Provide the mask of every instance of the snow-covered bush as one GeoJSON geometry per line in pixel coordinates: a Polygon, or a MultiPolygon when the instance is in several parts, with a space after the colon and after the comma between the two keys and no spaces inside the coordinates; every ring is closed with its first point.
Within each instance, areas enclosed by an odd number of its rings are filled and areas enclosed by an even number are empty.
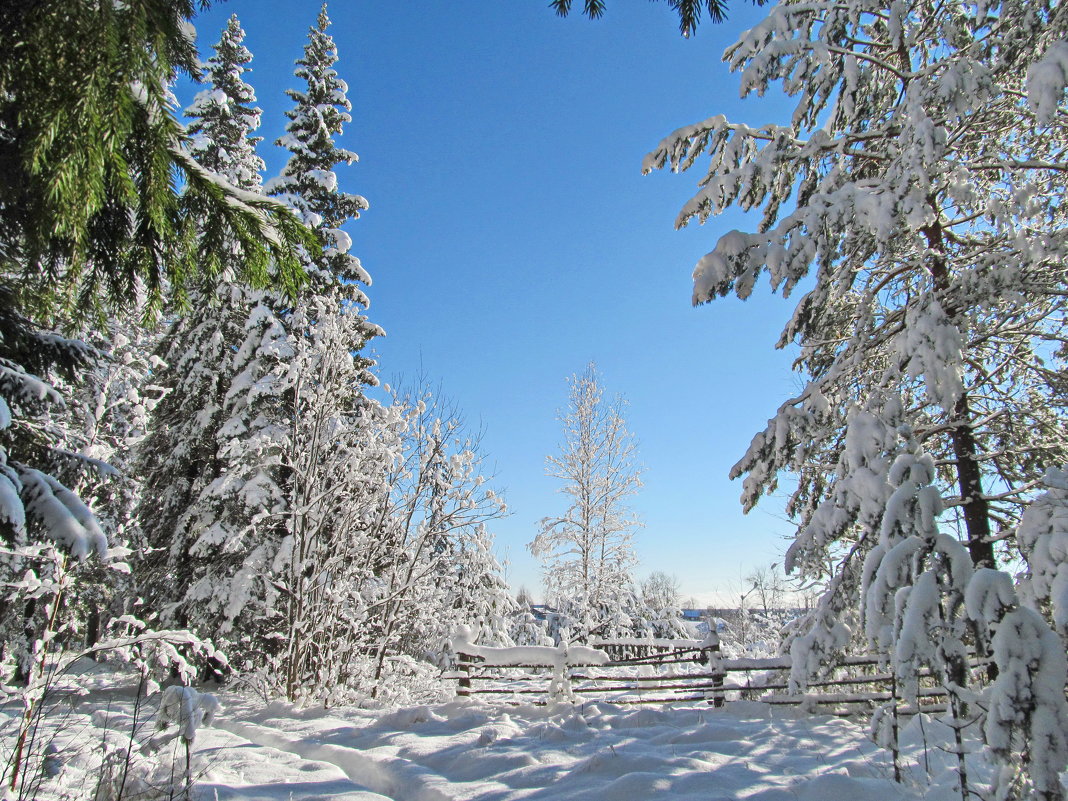
{"type": "Polygon", "coordinates": [[[968,589],[966,600],[968,613],[974,622],[980,638],[988,647],[998,674],[985,693],[986,717],[984,727],[985,742],[998,768],[992,785],[996,800],[1034,797],[1048,801],[1059,801],[1065,797],[1060,775],[1068,765],[1068,703],[1065,699],[1065,687],[1068,682],[1068,663],[1062,641],[1037,611],[1019,604],[1009,576],[1001,571],[982,569],[977,571],[968,589]]]}
{"type": "Polygon", "coordinates": [[[1021,579],[1020,593],[1025,602],[1048,617],[1062,637],[1068,642],[1068,469],[1049,468],[1043,478],[1046,491],[1032,502],[1022,516],[1016,532],[1016,537],[1025,565],[1025,572],[1021,579]]]}
{"type": "Polygon", "coordinates": [[[995,799],[1036,798],[1042,801],[1059,801],[1065,797],[1060,775],[1068,764],[1068,707],[1064,692],[1068,669],[1063,644],[1038,613],[1022,606],[1006,614],[998,624],[991,643],[998,675],[990,688],[985,730],[986,743],[1000,766],[994,785],[995,799]]]}
{"type": "Polygon", "coordinates": [[[146,747],[151,751],[157,750],[172,740],[179,739],[187,746],[192,744],[196,737],[197,730],[203,726],[211,726],[216,716],[223,709],[215,694],[201,692],[191,687],[178,685],[171,685],[162,690],[157,712],[156,725],[160,733],[153,737],[146,747]]]}
{"type": "Polygon", "coordinates": [[[529,645],[540,646],[553,645],[553,639],[549,636],[545,620],[538,620],[534,615],[529,607],[520,606],[513,619],[510,638],[517,646],[525,646],[529,645]]]}

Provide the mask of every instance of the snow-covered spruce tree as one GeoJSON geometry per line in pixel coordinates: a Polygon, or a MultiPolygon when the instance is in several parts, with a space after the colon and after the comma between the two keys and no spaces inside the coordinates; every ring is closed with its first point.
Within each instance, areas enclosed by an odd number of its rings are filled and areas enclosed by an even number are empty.
{"type": "MultiPolygon", "coordinates": [[[[307,83],[307,92],[288,92],[297,102],[281,143],[292,153],[282,175],[269,187],[304,218],[325,249],[304,253],[308,284],[296,304],[267,293],[249,297],[233,338],[214,336],[231,358],[225,383],[215,385],[212,403],[194,425],[212,416],[218,442],[203,455],[215,464],[200,478],[201,498],[185,513],[190,538],[172,551],[173,571],[184,573],[178,610],[198,631],[211,634],[245,657],[235,668],[267,669],[284,693],[330,691],[342,680],[330,673],[343,663],[322,653],[338,654],[335,644],[324,642],[315,626],[330,623],[321,594],[323,577],[331,575],[330,558],[360,519],[362,506],[376,480],[366,452],[374,443],[360,444],[366,404],[362,387],[374,380],[359,350],[378,330],[361,314],[367,301],[357,281],[370,283],[355,257],[348,253],[350,240],[340,227],[367,207],[366,200],[340,190],[334,166],[355,161],[355,155],[336,146],[333,139],[350,119],[346,88],[332,67],[337,59],[324,8],[296,71],[307,83]]],[[[214,90],[201,96],[208,105],[218,96],[214,90]]]]}
{"type": "MultiPolygon", "coordinates": [[[[145,481],[139,516],[150,553],[140,570],[147,597],[168,624],[189,625],[202,622],[189,613],[187,596],[206,559],[211,560],[215,555],[197,553],[197,545],[223,512],[220,502],[209,494],[209,488],[231,465],[223,454],[233,434],[224,430],[226,398],[244,367],[235,357],[235,350],[244,338],[247,323],[267,293],[250,289],[237,281],[242,269],[235,251],[234,262],[226,266],[217,279],[205,281],[192,291],[192,311],[171,321],[158,346],[153,376],[163,396],[152,412],[150,433],[139,450],[139,470],[145,481]]],[[[243,44],[244,32],[233,15],[207,64],[208,86],[199,92],[185,114],[192,119],[190,149],[200,164],[243,192],[254,193],[260,187],[263,162],[255,153],[260,116],[252,89],[242,77],[252,57],[243,44]]],[[[209,637],[216,632],[201,628],[209,637]]]]}
{"type": "Polygon", "coordinates": [[[51,471],[56,457],[71,464],[55,440],[56,422],[39,416],[60,412],[65,404],[47,377],[66,370],[73,380],[85,371],[92,350],[49,331],[70,315],[86,317],[116,306],[133,306],[139,296],[153,309],[163,302],[164,284],[180,297],[194,275],[214,273],[223,258],[238,250],[244,276],[265,283],[268,260],[279,265],[275,283],[293,289],[301,279],[295,246],[316,244],[279,203],[250,199],[197,166],[183,147],[183,132],[170,113],[167,85],[175,72],[198,73],[188,20],[194,11],[189,3],[99,5],[44,2],[26,8],[5,4],[0,11],[0,47],[7,55],[0,65],[0,158],[6,176],[0,185],[0,334],[3,338],[8,408],[17,418],[7,422],[6,460],[12,485],[31,505],[27,521],[10,505],[9,534],[19,541],[47,507],[56,512],[45,530],[78,551],[88,529],[69,526],[50,498],[84,516],[84,504],[60,486],[51,471]],[[183,174],[184,191],[176,191],[172,172],[183,174]],[[201,234],[194,229],[201,218],[210,222],[201,234]],[[19,478],[17,465],[37,472],[19,478]]]}
{"type": "MultiPolygon", "coordinates": [[[[313,27],[302,58],[298,60],[295,75],[306,82],[305,91],[287,90],[286,94],[296,103],[287,113],[286,134],[275,143],[290,151],[290,157],[280,176],[271,180],[266,188],[297,211],[319,235],[324,247],[323,256],[304,266],[319,284],[314,290],[321,295],[327,287],[340,295],[338,301],[366,306],[367,301],[358,284],[370,285],[370,279],[357,258],[350,254],[351,238],[340,228],[369,207],[364,197],[340,190],[334,170],[340,164],[350,165],[359,159],[355,153],[337,146],[335,139],[351,119],[351,104],[347,97],[348,87],[333,67],[337,60],[336,46],[326,30],[331,24],[324,4],[313,27]]],[[[369,325],[364,333],[365,338],[374,334],[378,328],[369,325]]],[[[360,343],[355,341],[353,350],[358,350],[360,343]]]]}
{"type": "Polygon", "coordinates": [[[630,571],[635,561],[631,541],[632,531],[640,524],[625,503],[641,486],[641,469],[636,463],[636,445],[624,422],[622,398],[605,401],[594,363],[569,380],[569,409],[562,417],[565,439],[560,455],[547,457],[547,474],[564,482],[560,490],[570,497],[570,504],[562,516],[543,518],[540,532],[528,547],[544,563],[547,603],[565,613],[579,629],[572,634],[580,637],[607,636],[606,626],[614,630],[627,627],[619,615],[638,608],[630,571]]]}
{"type": "MultiPolygon", "coordinates": [[[[764,212],[757,233],[728,232],[695,268],[695,304],[731,293],[746,298],[763,271],[784,294],[810,282],[779,342],[802,348],[797,364],[809,380],[800,395],[784,403],[731,474],[746,477],[742,503],[748,509],[776,486],[780,471],[800,475],[787,508],[800,524],[787,564],[810,576],[838,576],[834,588],[854,591],[865,554],[873,547],[892,488],[886,479],[903,425],[938,465],[936,482],[976,566],[994,564],[993,539],[1010,532],[1045,465],[1065,461],[1064,407],[1057,388],[1065,355],[1066,245],[1063,198],[1068,170],[1060,157],[1068,137],[1061,100],[1064,17],[1046,3],[819,2],[780,5],[725,54],[733,68],[741,70],[743,93],[764,92],[776,81],[798,101],[790,124],[754,128],[717,117],[675,132],[647,157],[645,168],[687,169],[706,151],[712,160],[700,192],[682,209],[679,225],[735,205],[764,212]]],[[[833,600],[836,616],[858,605],[854,596],[833,600]]]]}
{"type": "MultiPolygon", "coordinates": [[[[363,678],[353,667],[359,632],[341,636],[336,644],[316,633],[324,625],[336,632],[360,625],[367,574],[362,552],[369,546],[365,534],[378,513],[386,487],[382,482],[397,446],[389,426],[370,425],[380,413],[363,396],[364,385],[378,383],[369,370],[372,361],[358,354],[366,342],[381,331],[361,313],[369,303],[360,286],[371,284],[358,259],[350,253],[351,238],[340,228],[369,207],[364,197],[341,190],[334,168],[356,162],[357,154],[339,147],[334,140],[351,120],[347,86],[334,69],[338,52],[327,30],[330,23],[324,3],[294,74],[305,82],[304,91],[286,90],[295,105],[287,114],[286,134],[276,143],[291,152],[281,175],[270,182],[267,189],[292,207],[318,235],[324,247],[323,256],[306,263],[310,287],[295,308],[284,315],[293,352],[281,395],[262,400],[275,405],[272,420],[281,412],[292,415],[292,427],[284,444],[274,443],[268,427],[263,449],[279,448],[275,508],[285,509],[282,547],[273,560],[280,605],[289,632],[285,671],[287,696],[351,691],[363,678]],[[347,569],[335,572],[339,581],[332,587],[331,557],[345,554],[347,569]],[[336,608],[323,600],[332,592],[342,604],[336,608]]],[[[260,404],[252,391],[243,414],[247,417],[260,404]]],[[[259,566],[253,563],[242,569],[252,581],[259,566]]],[[[265,532],[272,520],[266,519],[258,527],[265,532]]]]}
{"type": "MultiPolygon", "coordinates": [[[[130,444],[145,433],[145,400],[139,394],[147,368],[144,351],[132,340],[140,338],[140,329],[111,320],[105,332],[84,331],[86,341],[69,339],[52,332],[23,331],[33,348],[28,364],[33,364],[33,385],[16,389],[15,371],[9,372],[6,387],[13,393],[6,402],[14,417],[9,426],[6,464],[18,474],[19,460],[11,456],[12,450],[32,453],[37,467],[57,482],[52,492],[77,515],[87,516],[82,525],[96,541],[91,555],[107,555],[108,559],[88,559],[89,552],[66,564],[61,616],[54,622],[63,629],[64,641],[72,647],[80,640],[92,646],[108,622],[112,599],[131,596],[127,566],[118,558],[126,553],[124,545],[135,529],[131,520],[138,487],[127,471],[130,444]]],[[[71,524],[60,517],[49,523],[44,515],[13,540],[5,537],[4,546],[40,544],[48,540],[59,543],[61,555],[76,541],[50,534],[51,526],[67,527],[71,524]]],[[[20,578],[27,566],[43,565],[51,573],[52,558],[28,561],[5,557],[20,578]]],[[[24,629],[29,621],[10,619],[14,629],[24,629]]],[[[9,336],[6,341],[17,348],[18,336],[9,336]]],[[[11,603],[11,608],[27,609],[25,603],[11,603]]],[[[31,517],[43,511],[36,502],[31,517]]]]}
{"type": "MultiPolygon", "coordinates": [[[[333,400],[347,397],[364,412],[350,418],[366,448],[377,435],[388,439],[376,449],[381,456],[394,449],[384,477],[369,467],[363,483],[381,493],[373,515],[325,516],[336,536],[357,537],[361,554],[352,560],[364,573],[352,572],[350,586],[356,589],[345,612],[309,614],[304,604],[306,582],[299,577],[310,570],[312,562],[297,558],[303,543],[329,549],[330,536],[306,529],[307,519],[291,515],[283,552],[289,560],[288,580],[281,578],[278,589],[286,600],[289,620],[348,629],[348,652],[373,656],[368,675],[359,675],[355,662],[333,659],[329,663],[348,672],[344,679],[351,688],[362,681],[374,681],[376,693],[390,659],[404,653],[422,657],[441,646],[454,622],[468,622],[467,614],[483,615],[489,624],[497,619],[498,595],[507,596],[488,560],[493,561],[480,526],[499,512],[498,503],[473,470],[478,461],[470,446],[453,447],[458,434],[456,420],[427,417],[424,399],[394,404],[401,417],[383,429],[369,424],[376,411],[359,397],[359,383],[372,381],[367,360],[354,356],[350,387],[332,392],[333,400]]],[[[295,74],[306,81],[306,92],[288,91],[297,105],[288,113],[287,134],[278,142],[293,154],[280,177],[269,183],[269,190],[295,208],[320,235],[326,248],[323,259],[307,265],[312,285],[294,314],[304,316],[307,326],[289,325],[292,331],[343,330],[333,341],[344,343],[350,356],[379,331],[358,312],[367,302],[358,285],[370,280],[350,251],[350,239],[340,227],[368,207],[363,197],[339,191],[334,167],[356,161],[356,155],[335,145],[334,138],[350,120],[346,84],[336,76],[336,48],[326,31],[330,23],[324,5],[295,74]]],[[[305,693],[310,657],[322,641],[314,637],[289,658],[287,693],[305,693]]],[[[280,491],[321,497],[322,482],[302,478],[302,470],[294,469],[288,476],[289,487],[275,485],[280,491]]],[[[313,404],[295,414],[295,419],[314,419],[318,413],[313,404]]],[[[351,502],[371,496],[355,487],[344,500],[351,502]]],[[[290,446],[295,454],[304,452],[295,440],[290,446]]],[[[265,453],[273,438],[265,436],[265,453]]],[[[246,575],[258,575],[252,564],[246,575]]]]}
{"type": "Polygon", "coordinates": [[[244,278],[293,292],[302,279],[296,248],[317,249],[318,243],[284,206],[266,198],[249,196],[197,165],[185,148],[184,132],[171,115],[168,85],[176,72],[198,73],[191,26],[191,2],[92,4],[47,1],[0,10],[0,159],[5,177],[0,183],[0,395],[4,551],[5,567],[22,578],[8,587],[3,610],[21,617],[18,643],[5,638],[5,657],[13,656],[28,684],[19,695],[26,712],[5,783],[18,791],[19,757],[31,727],[35,730],[52,653],[68,641],[70,603],[75,582],[67,567],[70,557],[115,556],[90,508],[69,487],[73,476],[111,469],[75,449],[85,444],[79,419],[71,419],[69,386],[85,376],[97,355],[86,345],[52,330],[76,330],[76,323],[143,306],[151,313],[172,296],[180,303],[196,277],[213,275],[236,252],[244,278]],[[28,672],[25,655],[34,655],[28,672]]]}
{"type": "Polygon", "coordinates": [[[49,559],[37,559],[35,555],[52,546],[80,560],[108,556],[108,542],[92,511],[69,487],[85,471],[113,472],[106,464],[77,454],[71,447],[70,420],[66,400],[56,386],[58,380],[74,381],[89,368],[96,354],[87,344],[49,332],[12,310],[16,304],[7,288],[0,286],[0,492],[0,578],[12,589],[0,599],[3,657],[18,676],[26,677],[35,640],[43,629],[42,608],[58,600],[24,595],[16,585],[30,572],[49,571],[49,559]]]}
{"type": "Polygon", "coordinates": [[[81,455],[107,463],[117,470],[117,480],[83,483],[79,488],[81,495],[98,507],[98,516],[103,525],[122,539],[140,539],[134,515],[139,492],[133,464],[135,446],[146,436],[152,411],[167,389],[154,381],[160,364],[152,353],[158,340],[158,330],[124,316],[111,316],[104,325],[85,331],[85,338],[102,356],[82,378],[80,385],[70,388],[75,401],[73,412],[76,441],[81,455]]]}
{"type": "Polygon", "coordinates": [[[243,277],[267,284],[266,264],[277,265],[273,283],[293,291],[301,278],[295,247],[315,248],[317,243],[284,206],[266,198],[251,198],[197,165],[185,148],[184,132],[171,113],[168,84],[177,72],[198,73],[191,33],[192,4],[185,1],[102,5],[52,1],[0,8],[0,47],[7,55],[0,64],[0,158],[5,176],[0,186],[0,335],[3,340],[8,408],[13,414],[4,448],[9,480],[28,506],[26,520],[11,504],[7,531],[16,542],[50,535],[78,553],[99,538],[86,506],[60,484],[57,460],[69,466],[78,438],[62,445],[63,397],[49,379],[66,370],[73,381],[87,371],[91,349],[49,330],[67,326],[67,317],[97,317],[144,302],[150,312],[162,304],[167,291],[180,299],[195,276],[215,274],[221,262],[238,253],[243,277]],[[67,508],[82,528],[68,522],[67,508]]]}
{"type": "MultiPolygon", "coordinates": [[[[260,125],[261,111],[256,105],[255,90],[243,79],[253,56],[243,43],[245,34],[235,13],[230,17],[218,43],[213,46],[214,54],[206,63],[207,87],[199,92],[184,114],[193,121],[186,126],[190,139],[188,148],[200,164],[241,190],[254,191],[259,190],[264,163],[256,151],[256,145],[263,138],[251,135],[260,125]]],[[[236,265],[227,265],[226,269],[232,276],[236,265]]]]}

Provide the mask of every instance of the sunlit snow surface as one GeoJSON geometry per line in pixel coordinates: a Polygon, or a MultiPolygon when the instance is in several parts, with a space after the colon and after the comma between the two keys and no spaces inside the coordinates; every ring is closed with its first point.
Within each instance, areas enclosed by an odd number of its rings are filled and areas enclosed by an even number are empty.
{"type": "MultiPolygon", "coordinates": [[[[925,721],[934,787],[919,765],[925,754],[915,726],[910,727],[905,783],[893,784],[889,759],[867,739],[865,725],[827,716],[808,716],[741,701],[720,710],[694,705],[687,708],[628,707],[597,703],[573,707],[489,706],[463,701],[390,711],[300,709],[281,703],[264,704],[240,695],[219,693],[224,708],[211,728],[202,728],[195,737],[193,767],[198,797],[209,801],[341,799],[345,801],[510,801],[514,799],[554,799],[612,801],[758,799],[762,801],[890,801],[919,798],[946,800],[957,798],[946,754],[936,747],[938,723],[925,721]]],[[[92,761],[102,739],[99,727],[107,717],[116,730],[126,724],[133,693],[130,688],[92,693],[77,703],[60,737],[63,767],[59,775],[44,782],[36,798],[54,798],[85,790],[94,781],[92,761]]],[[[152,725],[145,725],[142,740],[153,736],[152,725]]]]}
{"type": "MultiPolygon", "coordinates": [[[[884,801],[924,797],[920,790],[893,784],[887,758],[866,739],[863,726],[833,717],[784,718],[762,705],[738,703],[727,709],[628,707],[599,704],[551,709],[530,706],[507,708],[458,703],[406,709],[386,714],[298,712],[280,704],[257,710],[243,706],[219,726],[250,741],[341,767],[356,783],[385,796],[413,801],[552,799],[607,801],[757,799],[764,801],[856,801],[869,798],[884,801]]],[[[247,797],[231,784],[219,798],[247,797]]],[[[926,797],[942,798],[940,791],[926,797]]],[[[290,788],[298,799],[302,791],[290,788]]]]}

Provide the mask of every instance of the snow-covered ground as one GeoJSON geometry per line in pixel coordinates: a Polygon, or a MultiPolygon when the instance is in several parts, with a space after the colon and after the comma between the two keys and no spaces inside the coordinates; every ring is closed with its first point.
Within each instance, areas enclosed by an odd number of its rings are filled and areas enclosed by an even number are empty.
{"type": "MultiPolygon", "coordinates": [[[[316,798],[349,801],[500,801],[550,799],[613,801],[752,799],[762,801],[851,801],[925,798],[943,801],[958,798],[947,756],[936,747],[936,723],[926,720],[910,725],[906,781],[895,785],[888,756],[867,739],[864,724],[827,716],[809,716],[744,701],[720,710],[695,705],[686,708],[622,707],[604,703],[549,707],[488,706],[465,701],[387,711],[356,709],[301,709],[277,702],[266,704],[239,695],[219,693],[224,709],[211,728],[201,728],[193,744],[192,767],[197,797],[213,801],[311,801],[316,798]],[[925,755],[932,761],[933,787],[920,765],[925,755]]],[[[102,745],[109,736],[114,749],[128,741],[135,687],[129,684],[106,692],[99,688],[79,700],[63,702],[62,730],[56,739],[58,774],[43,780],[33,797],[94,797],[102,745]]],[[[148,797],[167,798],[166,781],[184,770],[184,752],[176,739],[149,757],[137,751],[134,761],[158,789],[148,797]]],[[[145,723],[137,735],[142,744],[156,734],[150,717],[156,698],[140,714],[145,723]]]]}

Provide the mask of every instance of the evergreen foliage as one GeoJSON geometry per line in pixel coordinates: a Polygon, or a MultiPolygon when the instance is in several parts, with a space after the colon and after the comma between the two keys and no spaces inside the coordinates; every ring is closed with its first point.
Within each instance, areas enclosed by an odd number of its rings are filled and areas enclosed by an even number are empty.
{"type": "MultiPolygon", "coordinates": [[[[799,476],[786,508],[799,524],[786,566],[826,585],[823,601],[792,646],[795,676],[828,666],[857,633],[865,601],[869,637],[894,650],[897,667],[910,673],[926,659],[951,689],[963,686],[961,642],[968,624],[960,604],[970,569],[996,565],[995,541],[1015,556],[1017,527],[1047,466],[1066,463],[1068,444],[1063,388],[1068,354],[1064,149],[1068,139],[1063,96],[1066,80],[1065,19],[1055,5],[1016,1],[976,3],[822,1],[779,5],[724,54],[741,76],[743,94],[761,94],[777,83],[797,101],[789,124],[750,127],[717,116],[674,132],[646,157],[645,168],[690,169],[707,153],[709,170],[676,222],[702,221],[732,206],[762,212],[757,231],[726,233],[695,268],[693,302],[698,305],[729,294],[747,299],[763,273],[784,296],[805,287],[778,345],[796,344],[806,385],[799,395],[783,403],[731,473],[744,477],[743,504],[747,510],[776,489],[782,472],[799,476]]],[[[1056,765],[1024,765],[1035,779],[1056,765]]]]}
{"type": "MultiPolygon", "coordinates": [[[[214,564],[217,553],[197,554],[197,546],[208,531],[218,527],[225,503],[210,491],[222,475],[236,467],[226,459],[233,434],[225,429],[227,397],[244,366],[234,352],[245,335],[246,319],[253,317],[263,293],[240,284],[240,252],[235,250],[228,267],[213,281],[206,281],[194,291],[195,309],[170,324],[157,349],[155,377],[164,395],[153,411],[150,434],[140,449],[139,470],[144,477],[144,500],[139,511],[148,545],[152,550],[144,567],[147,593],[169,624],[203,623],[187,609],[197,579],[214,564]]],[[[242,76],[252,56],[243,45],[244,32],[233,15],[207,64],[211,84],[199,93],[185,113],[191,117],[191,150],[198,162],[244,192],[254,193],[260,187],[263,163],[254,149],[261,111],[253,106],[255,95],[242,76]]]]}
{"type": "Polygon", "coordinates": [[[93,362],[97,354],[88,344],[47,331],[12,309],[16,305],[12,293],[0,286],[0,397],[0,528],[5,546],[24,546],[46,538],[84,559],[92,553],[103,555],[108,546],[98,523],[84,503],[52,473],[76,478],[83,470],[112,471],[106,464],[69,450],[64,422],[67,410],[66,400],[56,386],[58,380],[72,381],[93,362]]]}
{"type": "Polygon", "coordinates": [[[1021,518],[1016,534],[1026,570],[1020,581],[1020,593],[1027,605],[1043,613],[1051,620],[1063,639],[1068,641],[1068,468],[1051,467],[1043,477],[1043,493],[1032,502],[1021,518]]]}
{"type": "MultiPolygon", "coordinates": [[[[3,365],[2,435],[4,544],[3,567],[12,591],[0,610],[18,675],[28,676],[25,657],[43,649],[41,638],[85,626],[88,640],[98,637],[116,576],[128,569],[107,540],[127,524],[134,491],[128,479],[107,485],[100,477],[115,478],[116,469],[100,459],[121,456],[139,407],[130,374],[118,379],[129,402],[108,400],[113,377],[97,349],[48,329],[81,321],[103,326],[107,311],[122,307],[152,316],[169,291],[180,305],[193,275],[214,273],[220,261],[239,253],[244,277],[265,282],[268,261],[277,265],[276,283],[293,291],[302,279],[295,249],[317,247],[307,231],[282,206],[248,196],[190,161],[183,131],[170,112],[167,85],[177,71],[196,74],[191,26],[192,3],[163,1],[108,4],[46,2],[0,6],[0,194],[0,357],[3,365]],[[65,566],[68,553],[83,560],[93,553],[109,563],[65,566]],[[85,499],[112,502],[100,521],[85,499]],[[195,230],[206,211],[213,217],[201,231],[195,230]]],[[[93,341],[104,346],[108,337],[91,335],[93,341]]]]}
{"type": "Polygon", "coordinates": [[[216,53],[207,61],[208,88],[201,90],[184,114],[193,120],[186,128],[190,136],[189,149],[203,166],[222,177],[238,189],[256,191],[262,185],[261,174],[265,166],[255,149],[261,138],[250,134],[260,126],[261,110],[253,105],[256,100],[252,87],[245,82],[243,75],[253,56],[243,44],[245,34],[235,13],[230,17],[220,40],[213,48],[216,53]]]}
{"type": "MultiPolygon", "coordinates": [[[[706,10],[710,20],[715,23],[723,22],[727,15],[727,0],[668,0],[668,4],[679,16],[680,33],[686,38],[695,33],[703,14],[706,10]]],[[[584,0],[583,13],[591,19],[599,18],[605,13],[607,6],[606,0],[584,0]]],[[[571,10],[572,0],[551,0],[550,6],[561,16],[567,16],[571,10]]],[[[768,0],[756,0],[762,4],[768,0]]]]}
{"type": "MultiPolygon", "coordinates": [[[[189,626],[227,647],[236,670],[259,677],[267,691],[334,704],[368,693],[390,695],[399,664],[437,659],[454,623],[480,621],[489,637],[507,638],[503,628],[513,611],[483,526],[503,508],[477,473],[477,457],[452,417],[434,417],[428,396],[381,405],[365,397],[363,388],[376,381],[359,349],[379,331],[361,312],[368,302],[360,287],[370,280],[354,256],[342,226],[368,206],[364,198],[343,191],[334,168],[357,158],[333,142],[350,118],[346,86],[333,69],[337,57],[323,8],[296,71],[307,90],[288,92],[296,103],[281,141],[292,154],[281,176],[268,186],[306,220],[326,248],[301,254],[310,281],[295,304],[277,293],[249,290],[232,281],[221,281],[210,298],[172,326],[159,351],[167,364],[159,373],[169,391],[160,403],[143,453],[148,483],[142,508],[152,545],[160,550],[149,580],[166,621],[189,626]]],[[[214,83],[191,106],[196,157],[254,191],[260,166],[251,133],[258,120],[253,94],[240,77],[249,57],[233,18],[208,67],[214,83]]]]}
{"type": "Polygon", "coordinates": [[[322,257],[313,252],[305,266],[319,279],[329,284],[351,286],[354,300],[366,306],[366,300],[355,287],[355,281],[370,285],[370,279],[356,258],[348,253],[351,241],[340,227],[368,208],[367,200],[360,196],[339,189],[334,169],[340,164],[348,165],[358,160],[357,154],[336,145],[335,140],[351,120],[347,83],[339,78],[333,66],[337,60],[336,46],[327,32],[330,22],[324,4],[313,27],[302,58],[298,60],[295,75],[306,83],[305,91],[287,90],[287,95],[296,102],[294,108],[287,112],[286,134],[275,143],[290,151],[291,155],[280,176],[269,182],[267,189],[301,214],[305,222],[317,231],[324,247],[322,257]]]}
{"type": "Polygon", "coordinates": [[[292,215],[274,201],[242,192],[199,165],[186,149],[186,135],[171,111],[168,84],[176,72],[198,75],[190,18],[196,8],[191,0],[136,0],[119,4],[48,1],[29,4],[5,3],[0,11],[0,49],[6,54],[0,69],[0,161],[3,171],[0,193],[0,253],[5,273],[19,275],[20,302],[37,311],[82,314],[100,309],[105,301],[127,306],[141,294],[151,309],[160,307],[166,288],[180,301],[193,275],[215,276],[228,263],[238,265],[242,278],[263,285],[271,283],[293,293],[303,280],[296,249],[318,247],[292,215]]]}
{"type": "MultiPolygon", "coordinates": [[[[154,381],[153,350],[160,334],[156,329],[142,327],[134,314],[111,317],[105,324],[85,331],[86,338],[102,356],[71,385],[61,382],[64,393],[70,399],[66,439],[79,455],[109,465],[109,471],[83,470],[74,479],[74,490],[92,510],[112,546],[109,552],[117,559],[140,553],[145,546],[137,514],[142,488],[135,462],[136,449],[148,432],[151,414],[164,389],[154,381]]],[[[145,614],[136,602],[138,590],[124,561],[111,565],[91,560],[70,570],[74,575],[66,603],[73,617],[73,624],[83,632],[86,646],[92,646],[102,637],[110,621],[124,614],[145,614]]]]}
{"type": "MultiPolygon", "coordinates": [[[[181,0],[135,0],[100,4],[47,2],[0,7],[0,290],[0,574],[10,591],[0,602],[5,670],[35,687],[57,639],[84,635],[91,645],[112,628],[152,640],[145,623],[186,626],[232,649],[235,668],[257,675],[272,692],[330,703],[373,695],[398,698],[394,683],[444,663],[444,643],[457,623],[476,623],[484,641],[507,645],[514,612],[485,524],[504,513],[503,501],[487,487],[476,446],[457,417],[425,395],[375,403],[363,394],[376,379],[360,349],[381,330],[365,317],[368,278],[343,227],[367,208],[367,200],[339,188],[335,167],[357,159],[335,143],[351,112],[324,5],[295,74],[303,80],[282,141],[291,159],[265,196],[257,147],[260,112],[243,74],[251,60],[238,19],[232,16],[205,69],[209,83],[187,109],[188,129],[174,118],[168,86],[177,73],[199,74],[191,25],[194,3],[181,0]],[[86,343],[49,330],[62,325],[83,333],[86,343]],[[166,325],[151,327],[161,310],[166,325]]],[[[189,646],[223,670],[227,657],[187,632],[163,632],[162,663],[190,673],[177,648],[189,646]]]]}
{"type": "Polygon", "coordinates": [[[73,393],[73,386],[87,375],[93,376],[100,354],[91,345],[47,330],[12,310],[16,302],[0,289],[0,466],[0,577],[8,589],[0,603],[0,638],[4,642],[3,656],[16,678],[30,677],[34,657],[43,647],[39,640],[45,630],[61,628],[66,636],[83,636],[91,641],[99,635],[112,588],[129,569],[120,561],[126,549],[108,545],[117,531],[119,519],[98,519],[86,500],[114,494],[121,503],[130,485],[117,482],[116,469],[104,461],[108,448],[92,447],[91,430],[80,430],[85,398],[73,393]],[[64,595],[61,608],[55,592],[64,595]]]}

